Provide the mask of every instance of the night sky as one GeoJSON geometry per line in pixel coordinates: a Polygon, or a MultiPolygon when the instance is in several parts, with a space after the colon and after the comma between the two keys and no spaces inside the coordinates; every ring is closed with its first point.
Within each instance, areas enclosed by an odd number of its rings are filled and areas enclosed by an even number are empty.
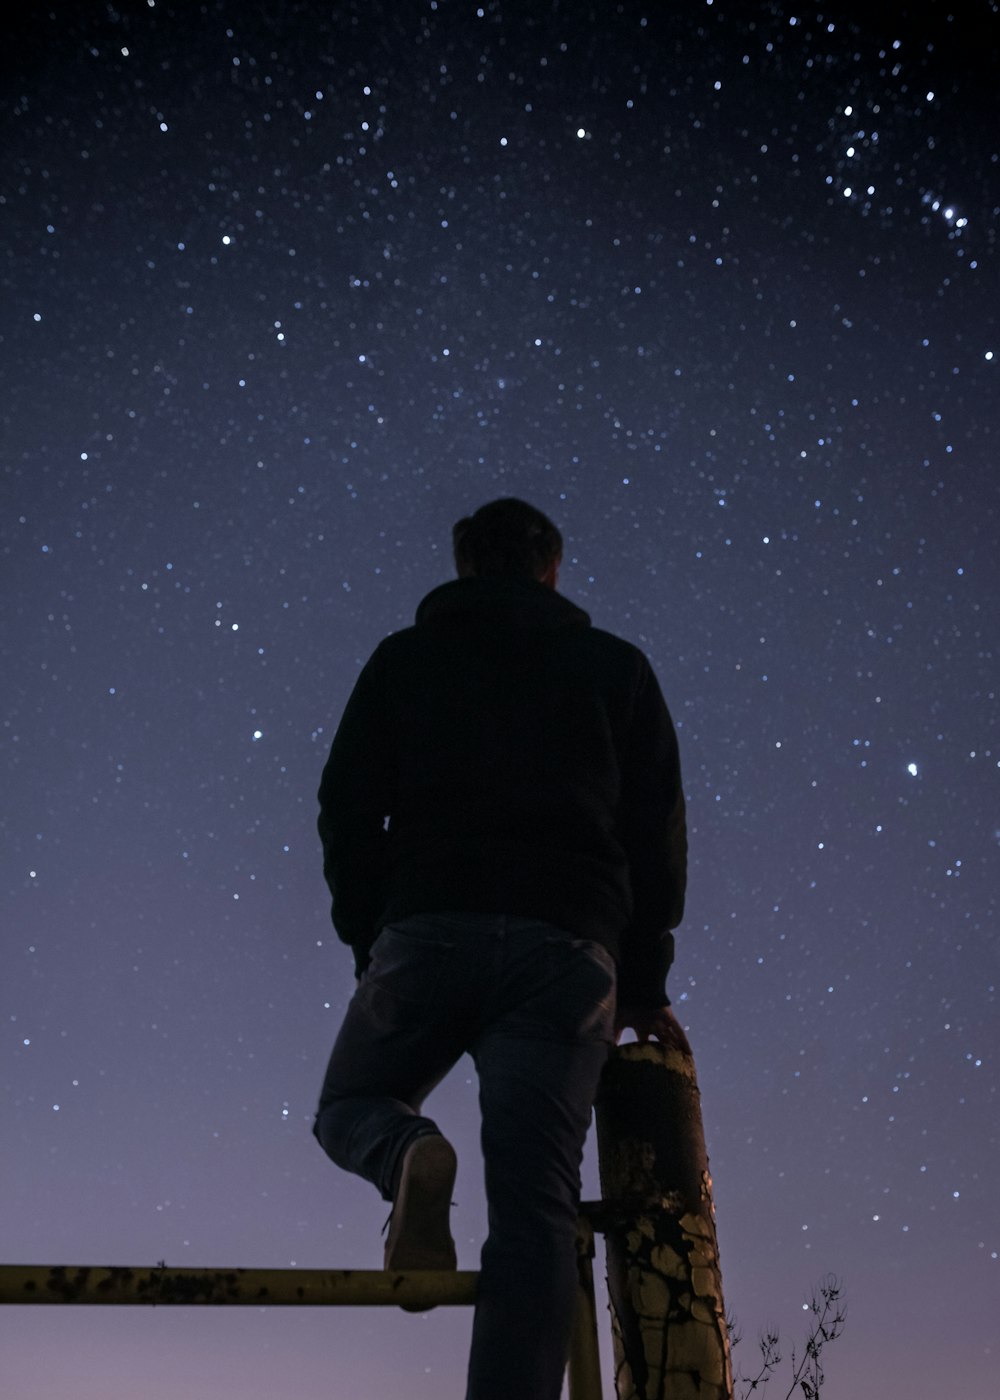
{"type": "MultiPolygon", "coordinates": [[[[553,516],[567,540],[560,590],[651,657],[678,727],[689,812],[692,873],[670,994],[696,1048],[728,1305],[744,1332],[734,1362],[750,1371],[762,1326],[800,1348],[809,1291],[830,1271],[847,1287],[848,1328],[826,1355],[829,1400],[992,1400],[1000,1393],[998,1214],[997,687],[1000,144],[994,94],[1000,20],[995,3],[829,9],[713,0],[630,3],[171,4],[30,5],[5,34],[0,175],[4,796],[0,1253],[5,1262],[378,1268],[385,1207],[370,1187],[333,1169],[309,1134],[326,1055],[353,984],[351,958],[332,932],[315,828],[315,789],[340,714],[363,660],[450,571],[450,524],[488,499],[520,494],[553,516]]],[[[470,1311],[23,1309],[0,1310],[0,1380],[5,1400],[133,1400],[445,1400],[462,1395],[470,1311]]],[[[428,1106],[460,1151],[455,1220],[461,1268],[475,1268],[485,1229],[472,1064],[464,1060],[428,1106]]],[[[584,1194],[599,1194],[590,1144],[584,1194]]]]}

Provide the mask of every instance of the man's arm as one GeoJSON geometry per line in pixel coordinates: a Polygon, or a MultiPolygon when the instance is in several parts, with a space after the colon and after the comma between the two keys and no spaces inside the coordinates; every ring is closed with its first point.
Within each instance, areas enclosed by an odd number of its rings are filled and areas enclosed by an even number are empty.
{"type": "Polygon", "coordinates": [[[324,874],[332,896],[332,919],[339,937],[354,949],[356,975],[364,970],[385,900],[386,820],[392,809],[395,783],[395,763],[378,651],[361,672],[336,733],[318,792],[320,808],[318,828],[323,848],[324,874]]]}
{"type": "Polygon", "coordinates": [[[673,959],[673,930],[683,918],[687,863],[686,819],[678,747],[672,720],[653,671],[646,662],[636,696],[627,748],[623,760],[619,833],[628,860],[633,899],[633,920],[623,939],[619,986],[619,1004],[632,1010],[668,1005],[664,983],[673,959]]]}

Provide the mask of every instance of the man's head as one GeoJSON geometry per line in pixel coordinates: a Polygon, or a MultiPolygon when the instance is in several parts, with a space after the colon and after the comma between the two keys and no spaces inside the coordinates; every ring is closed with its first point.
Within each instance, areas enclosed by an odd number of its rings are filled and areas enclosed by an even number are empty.
{"type": "Polygon", "coordinates": [[[562,537],[556,526],[541,512],[527,503],[515,498],[502,498],[482,506],[470,517],[461,518],[453,527],[453,546],[456,568],[460,577],[509,577],[532,579],[555,587],[558,568],[562,555],[562,537]]]}

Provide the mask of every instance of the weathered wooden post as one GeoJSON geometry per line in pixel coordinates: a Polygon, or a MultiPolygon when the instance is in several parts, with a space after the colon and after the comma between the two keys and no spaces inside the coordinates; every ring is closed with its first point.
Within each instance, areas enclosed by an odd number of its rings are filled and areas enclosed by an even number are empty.
{"type": "Polygon", "coordinates": [[[733,1385],[709,1174],[695,1070],[691,1057],[657,1041],[622,1045],[612,1053],[602,1079],[596,1110],[606,1249],[618,1400],[732,1400],[733,1385]]]}

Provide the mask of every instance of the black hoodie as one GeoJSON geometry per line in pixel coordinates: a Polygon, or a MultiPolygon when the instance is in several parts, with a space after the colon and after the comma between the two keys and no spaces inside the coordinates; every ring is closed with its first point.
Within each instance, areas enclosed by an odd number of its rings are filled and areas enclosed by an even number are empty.
{"type": "Polygon", "coordinates": [[[591,625],[587,614],[541,582],[473,577],[438,586],[419,606],[415,625],[385,639],[364,667],[346,708],[321,780],[319,826],[337,933],[353,947],[358,973],[367,965],[369,948],[383,925],[411,914],[467,910],[534,917],[607,947],[619,964],[619,998],[623,1004],[654,1006],[666,1003],[664,984],[674,948],[670,930],[682,920],[686,874],[686,834],[677,745],[671,720],[650,664],[636,647],[591,625]]]}

